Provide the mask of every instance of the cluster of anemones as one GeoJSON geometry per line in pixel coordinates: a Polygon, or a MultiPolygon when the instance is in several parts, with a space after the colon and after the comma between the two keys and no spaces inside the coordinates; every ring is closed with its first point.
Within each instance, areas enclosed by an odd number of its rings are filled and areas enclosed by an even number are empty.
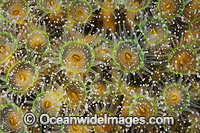
{"type": "Polygon", "coordinates": [[[114,132],[192,132],[196,133],[200,132],[200,80],[199,67],[200,49],[199,45],[200,41],[200,1],[196,0],[190,0],[188,1],[180,0],[76,0],[2,0],[0,8],[0,96],[0,132],[105,132],[109,133],[114,132]],[[52,116],[92,116],[95,114],[102,116],[106,114],[110,116],[121,116],[144,117],[147,119],[153,116],[173,116],[175,119],[175,125],[134,125],[130,127],[119,125],[50,125],[44,126],[37,122],[33,125],[29,126],[24,123],[23,115],[28,112],[33,112],[38,119],[41,114],[46,113],[52,116]]]}

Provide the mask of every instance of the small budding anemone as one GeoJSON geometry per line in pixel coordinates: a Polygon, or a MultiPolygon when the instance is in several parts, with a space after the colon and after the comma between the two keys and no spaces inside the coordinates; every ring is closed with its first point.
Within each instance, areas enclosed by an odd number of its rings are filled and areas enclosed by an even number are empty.
{"type": "Polygon", "coordinates": [[[157,114],[157,109],[156,105],[154,101],[150,99],[148,99],[142,96],[138,96],[132,103],[130,106],[129,111],[129,116],[145,117],[145,119],[147,119],[151,117],[152,116],[156,116],[157,114]]]}
{"type": "Polygon", "coordinates": [[[100,8],[99,16],[97,17],[101,18],[103,28],[102,26],[102,30],[106,29],[105,30],[105,31],[110,30],[112,30],[114,32],[116,30],[115,27],[115,21],[116,19],[115,10],[117,7],[118,2],[115,0],[95,0],[96,3],[100,8]]]}
{"type": "Polygon", "coordinates": [[[161,66],[155,66],[154,68],[154,66],[151,68],[153,73],[151,77],[154,81],[162,81],[160,80],[164,79],[164,77],[166,66],[165,65],[163,66],[159,65],[161,66]]]}
{"type": "Polygon", "coordinates": [[[139,95],[141,94],[139,93],[143,92],[140,90],[143,90],[143,87],[130,85],[126,84],[123,84],[120,89],[120,92],[126,97],[131,98],[135,98],[139,95]]]}
{"type": "Polygon", "coordinates": [[[190,35],[195,42],[196,45],[198,45],[200,41],[199,37],[200,39],[200,18],[197,18],[195,19],[190,23],[189,28],[190,35]]]}
{"type": "Polygon", "coordinates": [[[193,133],[197,133],[200,132],[200,120],[198,120],[198,121],[193,124],[192,124],[191,128],[191,132],[193,133]]]}
{"type": "Polygon", "coordinates": [[[123,41],[119,43],[114,47],[112,55],[113,55],[113,59],[116,66],[121,70],[125,72],[130,72],[137,71],[143,65],[144,59],[144,54],[141,48],[138,43],[134,40],[126,40],[128,41],[123,41]]]}
{"type": "Polygon", "coordinates": [[[129,28],[133,28],[137,25],[138,27],[138,25],[145,15],[145,11],[144,9],[148,7],[150,2],[150,0],[125,0],[124,3],[126,11],[125,10],[126,17],[125,15],[126,19],[126,20],[128,24],[131,27],[129,28]]]}
{"type": "Polygon", "coordinates": [[[50,43],[48,35],[44,32],[40,30],[36,30],[32,32],[31,32],[28,37],[26,43],[26,50],[29,52],[34,52],[34,53],[39,55],[43,55],[47,54],[50,48],[50,43]]]}
{"type": "Polygon", "coordinates": [[[194,43],[191,33],[189,31],[185,31],[183,38],[184,42],[185,43],[189,45],[193,45],[194,43]]]}
{"type": "Polygon", "coordinates": [[[96,59],[104,62],[109,60],[111,58],[112,48],[112,44],[109,40],[102,38],[100,38],[95,46],[94,50],[96,57],[95,57],[96,59]]]}
{"type": "MultiPolygon", "coordinates": [[[[68,3],[68,1],[65,3],[65,1],[61,0],[36,0],[39,2],[37,2],[40,8],[43,12],[39,12],[44,14],[43,15],[42,19],[48,19],[48,23],[61,26],[61,25],[65,23],[64,22],[66,19],[67,13],[66,8],[67,8],[65,4],[68,3]]],[[[41,18],[37,18],[40,17],[41,17],[36,14],[35,13],[33,17],[34,19],[34,20],[38,21],[39,19],[39,22],[41,18]],[[36,18],[34,18],[35,16],[36,18]]]]}
{"type": "Polygon", "coordinates": [[[60,7],[62,3],[62,0],[39,0],[39,5],[42,10],[47,13],[51,13],[57,11],[60,7]]]}
{"type": "Polygon", "coordinates": [[[178,46],[180,47],[176,47],[170,54],[168,58],[168,63],[170,71],[171,71],[177,74],[181,74],[186,75],[191,74],[197,70],[199,61],[198,59],[198,55],[197,53],[192,47],[188,46],[178,46]]]}
{"type": "Polygon", "coordinates": [[[40,115],[46,113],[47,113],[52,116],[56,116],[57,115],[60,108],[60,104],[59,97],[52,92],[43,92],[41,93],[37,96],[33,102],[33,104],[32,109],[35,114],[39,116],[40,115]]]}
{"type": "Polygon", "coordinates": [[[91,90],[90,91],[91,95],[97,99],[98,100],[100,100],[108,96],[110,91],[110,87],[109,82],[104,79],[98,78],[97,78],[91,83],[90,88],[91,90]]]}
{"type": "Polygon", "coordinates": [[[65,22],[65,19],[67,15],[66,11],[67,12],[64,6],[65,5],[61,5],[56,11],[48,14],[51,24],[52,23],[56,24],[61,25],[65,22]]]}
{"type": "Polygon", "coordinates": [[[125,0],[124,3],[128,10],[132,12],[137,12],[144,9],[148,7],[150,3],[150,0],[125,0]]]}
{"type": "Polygon", "coordinates": [[[117,5],[118,4],[116,0],[95,0],[95,1],[101,8],[102,9],[106,11],[114,11],[112,10],[116,9],[117,5]]]}
{"type": "Polygon", "coordinates": [[[1,32],[0,35],[0,64],[3,63],[11,57],[13,53],[17,50],[17,42],[13,36],[9,33],[5,32],[1,32]]]}
{"type": "Polygon", "coordinates": [[[6,100],[1,93],[0,98],[1,96],[0,101],[0,106],[3,106],[1,105],[6,104],[6,100]]]}
{"type": "Polygon", "coordinates": [[[193,124],[198,122],[200,120],[198,119],[200,115],[198,110],[193,108],[189,111],[185,111],[183,112],[184,116],[185,118],[186,116],[186,118],[190,124],[193,124]]]}
{"type": "Polygon", "coordinates": [[[38,70],[35,64],[29,61],[25,61],[27,60],[18,62],[11,67],[8,72],[6,77],[6,81],[8,88],[14,92],[23,92],[25,91],[32,86],[37,79],[39,75],[38,70]]]}
{"type": "Polygon", "coordinates": [[[179,84],[172,84],[170,85],[166,88],[165,89],[163,95],[165,102],[166,107],[172,112],[181,112],[187,108],[190,103],[190,95],[188,91],[187,91],[185,87],[179,84]]]}
{"type": "MultiPolygon", "coordinates": [[[[95,125],[94,128],[95,132],[98,133],[102,133],[105,132],[103,133],[117,132],[119,131],[119,126],[117,125],[113,125],[109,124],[111,125],[106,124],[104,125],[95,125]]],[[[103,116],[107,115],[107,117],[114,117],[114,114],[108,111],[101,111],[97,112],[98,117],[105,117],[103,116]]]]}
{"type": "Polygon", "coordinates": [[[67,12],[68,16],[70,19],[72,21],[76,23],[83,23],[87,21],[90,17],[92,13],[92,8],[90,4],[91,3],[89,3],[85,0],[76,0],[72,1],[70,5],[68,7],[67,12]]]}
{"type": "Polygon", "coordinates": [[[86,85],[85,87],[84,83],[78,80],[73,80],[69,82],[63,89],[63,90],[65,94],[63,97],[63,101],[64,101],[70,106],[75,106],[82,105],[84,103],[87,96],[86,85]]]}
{"type": "Polygon", "coordinates": [[[74,73],[83,73],[90,69],[93,65],[94,59],[95,59],[95,55],[93,50],[89,45],[84,42],[78,41],[71,41],[73,42],[69,42],[64,45],[63,46],[60,52],[59,57],[60,62],[63,67],[68,71],[74,73]]]}
{"type": "Polygon", "coordinates": [[[12,23],[19,23],[23,21],[27,18],[29,11],[29,6],[27,2],[28,1],[22,0],[4,0],[1,5],[1,16],[6,20],[12,23]]]}
{"type": "Polygon", "coordinates": [[[23,115],[24,115],[21,109],[17,106],[13,104],[4,104],[4,105],[0,107],[0,123],[1,127],[0,128],[0,132],[13,132],[11,133],[16,132],[16,133],[19,132],[26,132],[26,125],[24,123],[23,119],[23,115]]]}
{"type": "Polygon", "coordinates": [[[168,18],[173,18],[181,14],[183,11],[185,7],[185,1],[183,0],[158,0],[158,9],[161,14],[168,18]]]}
{"type": "Polygon", "coordinates": [[[121,111],[121,115],[125,117],[128,117],[129,115],[129,109],[131,104],[133,100],[133,98],[131,98],[125,97],[122,104],[121,111]]]}
{"type": "Polygon", "coordinates": [[[164,21],[161,18],[155,17],[149,21],[145,22],[143,21],[140,22],[139,27],[140,29],[147,41],[146,45],[156,45],[161,43],[166,40],[166,39],[168,35],[168,27],[164,21]]]}
{"type": "Polygon", "coordinates": [[[174,122],[174,124],[172,125],[164,124],[163,126],[165,130],[165,131],[172,132],[176,132],[178,130],[179,131],[183,131],[184,129],[183,130],[184,126],[184,124],[183,126],[181,122],[183,121],[178,120],[180,119],[175,117],[174,122]],[[178,127],[181,126],[181,128],[178,127]],[[179,124],[179,122],[180,122],[180,123],[179,124]]]}
{"type": "Polygon", "coordinates": [[[193,83],[192,82],[192,86],[189,88],[188,92],[189,91],[191,98],[192,99],[194,100],[192,101],[198,101],[199,100],[200,92],[200,83],[196,81],[193,83]]]}
{"type": "Polygon", "coordinates": [[[186,22],[190,22],[194,20],[195,19],[200,17],[200,12],[199,14],[200,8],[199,9],[200,5],[200,2],[199,2],[196,0],[192,0],[188,3],[187,3],[183,12],[184,18],[188,21],[186,22]]]}

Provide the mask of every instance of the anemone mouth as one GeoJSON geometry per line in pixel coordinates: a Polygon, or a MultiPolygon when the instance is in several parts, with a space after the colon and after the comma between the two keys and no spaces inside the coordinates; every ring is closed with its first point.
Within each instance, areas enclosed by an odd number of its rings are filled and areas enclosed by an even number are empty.
{"type": "Polygon", "coordinates": [[[10,58],[10,57],[17,49],[17,42],[13,36],[9,33],[5,32],[0,32],[0,64],[4,62],[9,58],[10,58]]]}
{"type": "Polygon", "coordinates": [[[16,126],[19,121],[18,119],[19,119],[17,115],[17,117],[15,116],[11,116],[9,119],[10,124],[14,126],[15,124],[16,126]]]}
{"type": "Polygon", "coordinates": [[[60,8],[62,4],[62,0],[39,0],[39,5],[42,10],[46,13],[52,13],[57,11],[58,9],[59,11],[59,7],[60,8]]]}
{"type": "Polygon", "coordinates": [[[71,132],[86,132],[87,131],[86,126],[82,125],[73,125],[68,127],[70,128],[68,129],[70,133],[71,132]]]}
{"type": "Polygon", "coordinates": [[[51,45],[50,46],[50,41],[48,36],[45,32],[38,30],[34,30],[36,31],[31,32],[26,41],[26,50],[29,52],[33,51],[36,54],[41,55],[43,56],[47,54],[49,50],[51,45]]]}
{"type": "Polygon", "coordinates": [[[185,2],[184,0],[178,1],[180,0],[159,0],[158,3],[158,9],[161,14],[169,18],[173,18],[177,16],[178,15],[180,15],[183,11],[185,7],[185,2]]]}
{"type": "Polygon", "coordinates": [[[72,53],[71,60],[73,60],[73,62],[77,62],[81,61],[81,59],[80,54],[78,54],[74,53],[73,55],[72,53]]]}
{"type": "Polygon", "coordinates": [[[13,104],[4,104],[0,109],[0,116],[1,114],[0,120],[0,124],[2,125],[0,129],[0,131],[5,132],[24,132],[26,131],[26,127],[23,121],[23,113],[21,109],[17,106],[13,104]]]}
{"type": "Polygon", "coordinates": [[[86,87],[83,82],[77,80],[74,80],[70,81],[63,89],[65,93],[66,91],[66,93],[63,97],[68,105],[75,106],[82,105],[84,103],[87,96],[86,89],[86,87]]]}
{"type": "Polygon", "coordinates": [[[123,41],[118,44],[114,47],[113,52],[114,62],[117,67],[121,70],[125,72],[133,72],[138,70],[142,67],[144,60],[144,54],[142,50],[137,42],[133,40],[129,40],[127,41],[123,41]]]}
{"type": "Polygon", "coordinates": [[[88,45],[84,42],[74,41],[75,42],[70,42],[64,45],[61,50],[60,53],[59,57],[61,65],[68,71],[69,71],[73,73],[83,73],[89,70],[93,65],[94,59],[95,59],[95,55],[93,49],[88,45]]]}
{"type": "Polygon", "coordinates": [[[72,128],[74,131],[79,131],[81,129],[77,126],[79,125],[73,125],[72,128]]]}
{"type": "Polygon", "coordinates": [[[22,0],[4,0],[1,6],[1,11],[2,9],[1,16],[4,18],[8,21],[12,23],[18,23],[22,22],[27,18],[29,11],[29,6],[27,2],[28,1],[22,0]]]}
{"type": "Polygon", "coordinates": [[[197,53],[192,47],[188,46],[182,46],[175,48],[170,54],[168,58],[169,69],[170,71],[175,73],[178,74],[187,75],[196,71],[198,67],[199,61],[197,58],[197,53]]]}
{"type": "Polygon", "coordinates": [[[90,92],[93,97],[99,100],[101,100],[109,95],[110,89],[110,87],[108,83],[102,79],[96,79],[91,83],[90,88],[90,92]]]}
{"type": "Polygon", "coordinates": [[[52,107],[52,102],[48,100],[46,101],[45,101],[43,106],[47,109],[52,107]]]}
{"type": "Polygon", "coordinates": [[[150,3],[150,0],[125,0],[124,3],[128,10],[132,12],[139,12],[139,11],[144,9],[148,7],[150,3]]]}
{"type": "MultiPolygon", "coordinates": [[[[68,126],[66,129],[67,132],[73,132],[71,133],[79,132],[84,133],[85,132],[89,132],[93,131],[93,127],[89,125],[78,125],[73,123],[73,124],[68,126]]],[[[73,116],[77,117],[82,116],[78,114],[74,114],[69,116],[73,116]]]]}
{"type": "Polygon", "coordinates": [[[10,89],[15,92],[19,92],[18,93],[26,91],[36,82],[38,75],[38,71],[34,63],[33,63],[29,61],[22,61],[15,64],[10,68],[6,77],[6,81],[9,88],[10,89]]]}
{"type": "Polygon", "coordinates": [[[147,100],[146,98],[138,96],[136,99],[136,101],[132,103],[129,109],[129,116],[145,117],[147,119],[151,117],[152,116],[156,116],[157,114],[157,109],[155,104],[154,101],[147,100]]]}
{"type": "Polygon", "coordinates": [[[54,93],[50,92],[43,92],[39,94],[33,102],[33,104],[32,109],[35,114],[39,116],[40,115],[44,113],[48,113],[49,115],[53,116],[57,115],[57,111],[58,112],[60,108],[60,104],[59,99],[54,93]]]}
{"type": "Polygon", "coordinates": [[[148,20],[145,24],[142,20],[139,25],[140,30],[143,34],[149,44],[147,45],[151,45],[155,44],[156,45],[161,43],[167,39],[168,33],[168,27],[164,21],[161,18],[155,17],[151,20],[149,22],[148,20]]]}
{"type": "Polygon", "coordinates": [[[91,6],[87,1],[83,0],[76,0],[72,2],[71,3],[68,8],[67,11],[68,16],[73,22],[78,23],[83,23],[87,21],[90,17],[92,13],[92,8],[91,6]]]}
{"type": "Polygon", "coordinates": [[[171,112],[181,112],[185,110],[188,106],[190,102],[190,95],[188,91],[186,90],[185,90],[184,86],[177,84],[173,84],[171,85],[170,85],[166,88],[165,89],[163,94],[165,102],[165,104],[167,107],[171,112]]]}

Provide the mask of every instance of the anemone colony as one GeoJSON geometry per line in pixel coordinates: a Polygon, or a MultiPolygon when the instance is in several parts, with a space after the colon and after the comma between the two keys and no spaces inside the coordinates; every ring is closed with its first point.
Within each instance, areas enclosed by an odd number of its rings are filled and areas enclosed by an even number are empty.
{"type": "Polygon", "coordinates": [[[109,133],[116,132],[189,132],[200,133],[200,69],[199,65],[200,53],[200,0],[101,0],[1,0],[0,13],[0,104],[0,132],[72,132],[105,132],[109,133]],[[31,126],[24,125],[23,116],[26,112],[32,112],[38,117],[43,113],[47,113],[52,116],[87,116],[97,114],[99,117],[106,113],[110,116],[143,116],[147,118],[154,116],[174,116],[176,125],[134,125],[129,128],[125,126],[115,125],[97,125],[93,126],[89,125],[85,126],[77,125],[56,125],[46,126],[36,123],[31,126]]]}

